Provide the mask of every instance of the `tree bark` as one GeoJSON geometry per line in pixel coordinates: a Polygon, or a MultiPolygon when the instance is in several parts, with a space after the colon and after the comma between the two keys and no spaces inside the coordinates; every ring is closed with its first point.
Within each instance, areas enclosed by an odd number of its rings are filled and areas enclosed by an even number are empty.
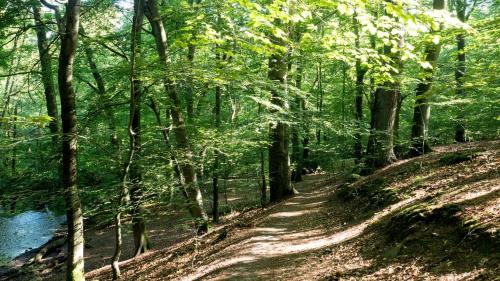
{"type": "MultiPolygon", "coordinates": [[[[260,166],[260,196],[261,194],[260,199],[261,207],[264,208],[267,206],[267,187],[265,171],[265,148],[264,144],[259,146],[260,166]]],[[[259,119],[261,116],[262,106],[259,102],[258,107],[258,115],[259,119]]]]}
{"type": "MultiPolygon", "coordinates": [[[[106,99],[106,89],[104,80],[95,62],[94,51],[89,43],[90,42],[85,42],[84,47],[85,54],[87,62],[89,66],[93,77],[96,83],[97,87],[97,92],[99,96],[99,100],[104,103],[106,99]]],[[[108,123],[108,128],[110,135],[110,142],[113,147],[118,148],[119,144],[118,138],[116,130],[116,124],[113,112],[112,112],[110,107],[104,107],[104,115],[108,123]]],[[[83,27],[80,27],[80,31],[83,36],[85,33],[83,27]]]]}
{"type": "MultiPolygon", "coordinates": [[[[430,152],[431,148],[427,139],[430,114],[431,88],[438,58],[441,50],[441,41],[437,45],[433,42],[428,42],[425,47],[425,61],[429,63],[433,68],[422,68],[421,73],[422,77],[416,88],[416,95],[414,111],[412,123],[411,140],[411,145],[409,153],[412,157],[421,155],[430,152]]],[[[433,0],[433,8],[436,10],[441,10],[446,9],[446,0],[433,0]]],[[[434,30],[431,34],[435,33],[434,30]]]]}
{"type": "MultiPolygon", "coordinates": [[[[317,72],[318,90],[319,96],[317,102],[317,109],[319,117],[321,117],[323,108],[323,94],[322,79],[322,66],[321,62],[319,62],[317,68],[317,72]]],[[[317,128],[316,131],[316,140],[318,145],[322,144],[321,143],[321,128],[317,128]]]]}
{"type": "Polygon", "coordinates": [[[120,269],[119,266],[119,260],[121,256],[122,250],[122,242],[121,221],[121,211],[118,211],[115,215],[114,221],[115,225],[115,251],[113,256],[111,265],[112,269],[112,280],[116,280],[120,279],[121,275],[120,269]]]}
{"type": "Polygon", "coordinates": [[[264,148],[260,146],[259,150],[260,154],[260,173],[261,191],[260,189],[261,195],[260,200],[261,206],[262,208],[266,207],[267,203],[267,186],[265,172],[265,159],[264,148]]]}
{"type": "Polygon", "coordinates": [[[132,54],[131,67],[131,89],[130,108],[129,125],[130,153],[134,156],[129,159],[130,170],[129,168],[130,199],[132,215],[132,226],[136,256],[146,252],[151,246],[148,238],[146,225],[143,215],[142,202],[143,192],[142,173],[140,165],[135,160],[140,156],[142,143],[141,140],[142,135],[141,128],[142,85],[136,66],[136,55],[141,53],[141,31],[144,14],[141,7],[144,3],[143,0],[134,0],[134,16],[133,20],[131,50],[132,54]]]}
{"type": "MultiPolygon", "coordinates": [[[[301,136],[299,129],[303,122],[302,107],[303,100],[298,92],[294,99],[292,111],[297,117],[297,124],[292,127],[292,162],[294,166],[292,173],[292,179],[294,182],[298,182],[302,181],[303,155],[303,150],[300,146],[301,142],[300,143],[301,136]]],[[[296,78],[295,85],[297,90],[300,91],[302,86],[302,77],[303,73],[302,58],[300,51],[298,53],[299,58],[297,62],[296,73],[296,78]]]]}
{"type": "MultiPolygon", "coordinates": [[[[187,116],[190,121],[194,116],[194,91],[193,76],[191,72],[186,78],[187,82],[186,101],[187,116]]],[[[193,63],[196,50],[196,46],[191,42],[195,40],[197,35],[194,29],[191,34],[192,38],[189,40],[187,57],[189,66],[192,71],[193,67],[193,63]]],[[[202,0],[188,0],[188,4],[192,9],[195,4],[199,4],[202,0]]]]}
{"type": "MultiPolygon", "coordinates": [[[[372,112],[372,125],[371,132],[368,143],[367,152],[368,156],[367,163],[368,169],[380,168],[389,164],[396,160],[396,156],[394,150],[394,128],[397,110],[399,95],[399,85],[396,77],[394,81],[386,81],[375,90],[372,112]]],[[[399,52],[395,53],[391,53],[391,46],[384,46],[384,54],[389,57],[393,68],[397,68],[400,60],[400,56],[399,52]]],[[[397,77],[397,73],[393,69],[390,76],[397,77]]]]}
{"type": "Polygon", "coordinates": [[[44,88],[45,97],[47,113],[51,120],[49,123],[49,128],[53,145],[56,148],[59,144],[59,120],[55,90],[52,71],[52,66],[46,33],[45,26],[41,18],[41,7],[37,2],[32,5],[35,24],[35,28],[37,36],[37,43],[40,60],[42,81],[44,88]]]}
{"type": "Polygon", "coordinates": [[[397,102],[395,116],[394,127],[393,131],[394,139],[394,151],[397,158],[399,158],[402,154],[404,149],[399,139],[400,117],[401,112],[405,96],[403,96],[400,90],[400,84],[398,80],[396,87],[397,91],[396,96],[397,94],[397,102]]]}
{"type": "Polygon", "coordinates": [[[190,213],[197,221],[196,223],[199,235],[205,233],[208,229],[208,218],[204,209],[202,195],[198,186],[195,168],[193,162],[193,154],[191,149],[187,131],[182,112],[180,98],[176,89],[169,76],[168,69],[170,64],[167,54],[167,36],[158,7],[156,0],[146,0],[143,6],[144,13],[151,25],[156,43],[157,51],[165,73],[163,80],[165,90],[171,102],[170,112],[174,128],[174,132],[178,154],[179,165],[182,176],[181,182],[184,187],[190,201],[189,206],[190,213]]]}
{"type": "MultiPolygon", "coordinates": [[[[270,192],[270,202],[277,202],[287,196],[293,195],[293,191],[290,184],[289,167],[289,157],[288,153],[289,147],[289,142],[288,125],[280,120],[277,120],[275,124],[270,124],[269,135],[269,170],[270,192]]],[[[275,50],[269,60],[268,79],[274,82],[278,82],[271,90],[271,102],[275,105],[286,110],[286,97],[284,94],[284,86],[287,69],[286,56],[285,52],[275,50]]],[[[273,39],[278,43],[284,47],[284,42],[276,38],[273,39]]],[[[272,109],[271,113],[277,116],[279,115],[278,110],[272,109]]]]}
{"type": "Polygon", "coordinates": [[[62,185],[66,192],[67,212],[68,238],[68,253],[66,279],[75,281],[85,280],[84,271],[84,257],[83,216],[77,185],[77,120],[75,102],[75,92],[73,86],[73,64],[75,56],[77,44],[79,24],[80,0],[68,0],[65,17],[66,21],[65,32],[61,39],[61,45],[59,59],[58,81],[61,104],[62,130],[62,185]]]}
{"type": "MultiPolygon", "coordinates": [[[[362,134],[363,126],[363,105],[364,83],[364,77],[367,71],[367,69],[361,66],[361,60],[358,58],[355,63],[356,80],[355,85],[356,92],[355,99],[355,115],[356,131],[354,137],[355,141],[354,146],[354,155],[356,164],[360,163],[362,159],[363,155],[362,134]]],[[[355,13],[354,18],[354,22],[355,46],[358,51],[360,47],[359,24],[356,18],[356,14],[355,13]]]]}
{"type": "MultiPolygon", "coordinates": [[[[212,180],[213,196],[212,216],[215,223],[219,222],[219,209],[218,204],[219,192],[218,179],[219,159],[220,155],[218,150],[216,148],[214,154],[213,176],[212,180]]],[[[221,102],[222,90],[220,85],[216,85],[215,90],[215,104],[214,108],[215,126],[218,134],[220,133],[221,119],[221,102]]],[[[218,64],[220,64],[221,57],[219,51],[220,50],[216,50],[216,59],[218,64]]]]}
{"type": "MultiPolygon", "coordinates": [[[[464,86],[464,78],[466,70],[465,62],[466,58],[465,51],[465,34],[459,34],[456,36],[457,46],[457,62],[455,74],[456,86],[456,95],[460,98],[464,98],[466,94],[464,86]]],[[[459,108],[459,112],[457,118],[457,123],[455,129],[455,141],[461,143],[467,140],[463,110],[459,108]]],[[[466,12],[467,4],[466,0],[458,0],[456,3],[456,8],[457,16],[460,21],[465,22],[466,20],[466,12]]]]}

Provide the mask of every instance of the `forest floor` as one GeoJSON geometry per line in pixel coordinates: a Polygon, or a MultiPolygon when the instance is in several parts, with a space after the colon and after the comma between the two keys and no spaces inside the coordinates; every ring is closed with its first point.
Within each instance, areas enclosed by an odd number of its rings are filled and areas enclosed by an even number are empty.
{"type": "MultiPolygon", "coordinates": [[[[342,180],[328,179],[323,175],[306,176],[303,182],[297,185],[298,195],[263,210],[253,210],[240,215],[202,237],[188,240],[165,249],[154,251],[121,264],[124,280],[499,280],[500,272],[500,141],[436,147],[434,152],[424,156],[395,163],[366,177],[362,177],[351,183],[342,180]]],[[[109,280],[109,266],[87,273],[88,280],[109,280]]]]}
{"type": "MultiPolygon", "coordinates": [[[[207,234],[201,237],[193,237],[188,228],[182,231],[173,227],[177,221],[169,222],[169,227],[162,229],[154,223],[150,233],[155,240],[164,239],[155,249],[139,257],[123,261],[121,265],[123,280],[500,280],[500,140],[438,147],[432,153],[416,158],[399,161],[366,177],[355,176],[331,178],[326,175],[310,175],[294,187],[300,192],[291,198],[263,209],[254,209],[228,215],[207,234]]],[[[94,246],[87,253],[89,267],[96,269],[87,273],[87,280],[110,280],[110,268],[107,264],[111,250],[103,247],[112,247],[111,237],[98,244],[99,237],[91,237],[90,242],[94,246]]],[[[46,272],[44,280],[61,280],[61,272],[46,272]]]]}

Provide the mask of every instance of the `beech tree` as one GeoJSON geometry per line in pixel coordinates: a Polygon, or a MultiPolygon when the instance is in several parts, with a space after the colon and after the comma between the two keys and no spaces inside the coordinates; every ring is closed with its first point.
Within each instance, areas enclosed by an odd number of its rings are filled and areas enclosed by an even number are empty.
{"type": "Polygon", "coordinates": [[[398,76],[401,61],[402,35],[399,31],[395,31],[396,36],[391,36],[391,45],[385,44],[383,48],[383,53],[387,58],[388,62],[386,64],[390,78],[384,79],[374,92],[374,99],[372,107],[372,121],[371,119],[372,126],[367,148],[368,160],[368,167],[379,168],[390,164],[396,160],[396,156],[394,150],[394,136],[397,112],[400,95],[400,82],[398,76]]]}
{"type": "Polygon", "coordinates": [[[197,224],[199,233],[203,233],[207,231],[208,227],[207,223],[208,218],[204,209],[202,196],[198,186],[195,168],[194,168],[192,151],[190,144],[181,106],[181,101],[178,93],[170,78],[168,73],[169,65],[167,38],[167,34],[163,24],[161,15],[159,14],[158,7],[156,0],[145,0],[143,8],[146,16],[152,28],[156,44],[156,47],[160,62],[164,69],[164,75],[163,82],[165,91],[171,102],[170,112],[174,128],[174,134],[176,142],[176,149],[178,150],[177,159],[181,175],[181,182],[184,188],[189,201],[189,209],[192,215],[198,220],[197,224]]]}
{"type": "Polygon", "coordinates": [[[52,62],[50,56],[51,56],[44,24],[41,17],[41,7],[40,3],[33,2],[32,6],[36,32],[37,36],[37,43],[40,60],[41,72],[42,80],[44,87],[45,99],[47,111],[47,115],[51,118],[49,125],[50,132],[52,136],[52,140],[54,147],[58,146],[59,134],[59,117],[57,107],[55,88],[53,80],[52,62]]]}
{"type": "MultiPolygon", "coordinates": [[[[230,213],[259,205],[265,208],[288,197],[309,180],[309,174],[355,174],[374,171],[395,161],[396,157],[417,156],[430,151],[431,147],[466,140],[488,140],[498,138],[499,101],[496,72],[498,68],[498,5],[495,1],[337,0],[311,1],[279,0],[268,1],[252,0],[184,0],[170,1],[144,0],[124,1],[0,0],[0,143],[0,211],[21,212],[46,208],[57,215],[68,210],[68,279],[83,279],[83,216],[87,233],[114,228],[116,240],[115,252],[111,261],[115,279],[120,278],[119,261],[140,255],[174,237],[165,237],[158,228],[174,227],[198,244],[211,225],[218,229],[230,213]],[[46,159],[58,161],[59,170],[46,159]],[[53,61],[59,53],[59,65],[53,61]]],[[[88,238],[87,245],[93,247],[93,240],[88,238]]],[[[92,261],[85,266],[94,270],[92,261]]]]}
{"type": "MultiPolygon", "coordinates": [[[[431,30],[433,31],[429,34],[435,36],[429,40],[425,45],[424,57],[425,55],[425,67],[422,67],[420,81],[417,86],[416,91],[416,95],[415,106],[413,116],[411,136],[412,142],[410,150],[410,155],[415,156],[430,152],[431,149],[427,138],[430,116],[431,89],[433,77],[437,66],[437,62],[440,52],[442,41],[436,32],[440,30],[431,30]]],[[[443,0],[433,0],[433,10],[446,10],[446,2],[443,0]]]]}
{"type": "Polygon", "coordinates": [[[68,239],[67,280],[79,281],[80,280],[85,280],[84,273],[84,242],[83,217],[82,208],[77,185],[77,140],[78,142],[76,107],[75,102],[75,93],[73,85],[73,67],[77,46],[80,16],[80,0],[69,0],[66,7],[65,18],[66,22],[64,32],[61,38],[61,45],[59,59],[58,81],[61,104],[62,134],[62,186],[66,192],[67,212],[68,239]]]}
{"type": "MultiPolygon", "coordinates": [[[[269,133],[269,172],[270,194],[270,201],[275,202],[280,200],[285,197],[294,194],[290,184],[289,167],[289,126],[278,118],[278,120],[270,124],[269,133]]],[[[285,88],[287,68],[286,55],[286,49],[285,42],[280,38],[275,37],[271,39],[279,47],[275,49],[269,59],[268,70],[268,79],[274,82],[275,86],[271,88],[271,103],[277,107],[270,112],[278,116],[280,110],[286,110],[288,106],[288,102],[284,92],[285,88]]]]}

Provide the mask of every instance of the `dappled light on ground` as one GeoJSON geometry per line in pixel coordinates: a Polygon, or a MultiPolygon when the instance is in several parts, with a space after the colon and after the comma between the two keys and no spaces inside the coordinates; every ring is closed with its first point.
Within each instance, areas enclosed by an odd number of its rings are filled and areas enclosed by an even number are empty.
{"type": "Polygon", "coordinates": [[[217,228],[210,234],[200,239],[193,239],[169,250],[156,250],[137,259],[123,263],[123,271],[128,280],[298,280],[490,280],[500,268],[494,266],[496,256],[486,257],[476,248],[482,247],[471,234],[475,228],[463,235],[465,223],[476,220],[481,223],[471,224],[492,236],[498,234],[500,195],[500,151],[496,143],[486,143],[490,148],[466,164],[442,165],[440,159],[451,150],[440,151],[414,159],[398,162],[370,176],[365,177],[352,184],[352,188],[364,188],[371,183],[376,183],[376,190],[388,190],[396,199],[389,202],[379,201],[375,205],[363,199],[361,195],[350,201],[342,199],[338,196],[343,181],[333,181],[321,176],[306,176],[304,181],[296,186],[301,194],[261,211],[250,212],[248,216],[231,216],[236,222],[231,226],[217,228]],[[414,213],[416,218],[405,223],[406,216],[414,213]]]}

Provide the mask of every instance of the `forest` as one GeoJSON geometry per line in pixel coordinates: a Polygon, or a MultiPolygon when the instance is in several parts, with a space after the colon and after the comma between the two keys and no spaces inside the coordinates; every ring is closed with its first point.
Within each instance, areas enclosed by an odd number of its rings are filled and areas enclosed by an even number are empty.
{"type": "Polygon", "coordinates": [[[496,0],[0,0],[0,280],[498,280],[500,273],[500,77],[500,2],[496,0]]]}

